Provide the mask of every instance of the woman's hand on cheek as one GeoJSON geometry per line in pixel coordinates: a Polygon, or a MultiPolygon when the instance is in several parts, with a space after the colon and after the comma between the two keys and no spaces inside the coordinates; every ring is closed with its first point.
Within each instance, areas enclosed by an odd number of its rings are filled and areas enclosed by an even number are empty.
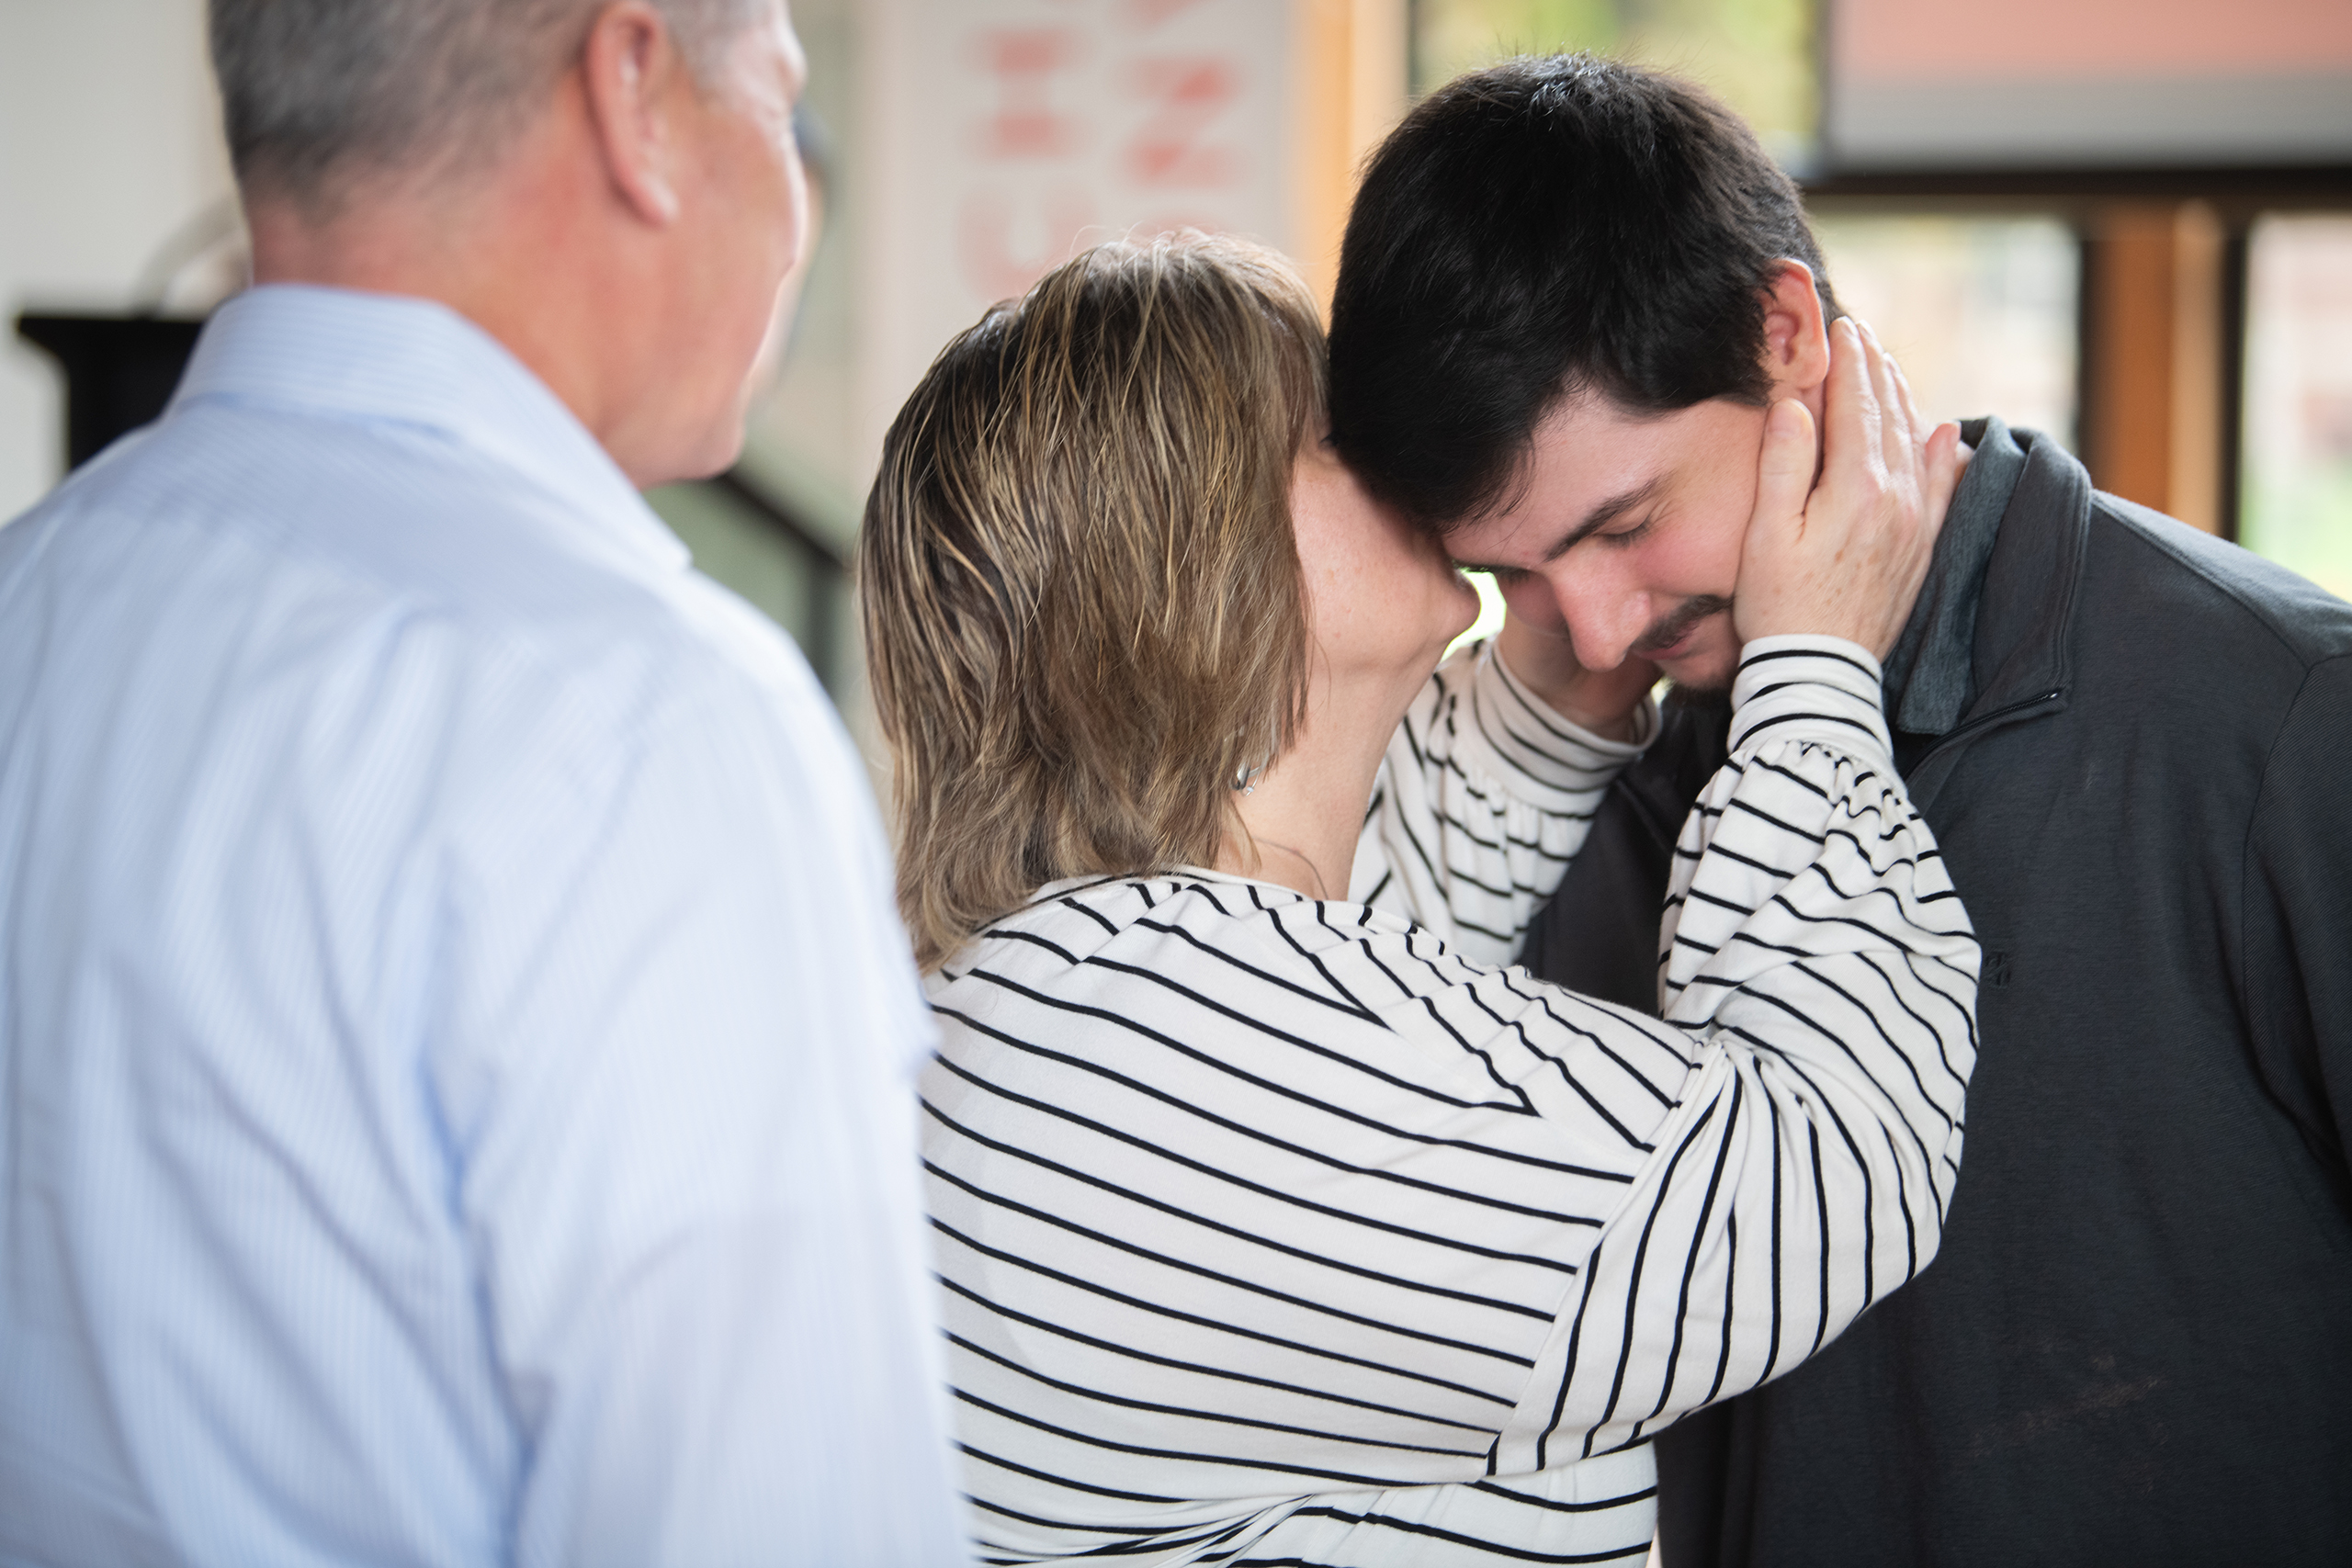
{"type": "Polygon", "coordinates": [[[1634,715],[1660,675],[1655,665],[1629,654],[1613,671],[1590,671],[1577,660],[1570,633],[1549,585],[1533,576],[1499,585],[1509,611],[1496,648],[1507,669],[1564,718],[1601,738],[1621,741],[1634,739],[1634,715]]]}
{"type": "Polygon", "coordinates": [[[1928,571],[1935,540],[1967,455],[1953,423],[1925,434],[1901,372],[1866,330],[1847,318],[1831,327],[1832,366],[1825,395],[1826,437],[1819,450],[1819,483],[1814,483],[1816,450],[1812,416],[1801,402],[1785,399],[1768,411],[1755,507],[1747,534],[1735,604],[1735,625],[1742,642],[1775,634],[1807,633],[1844,637],[1883,659],[1900,634],[1928,571]]]}

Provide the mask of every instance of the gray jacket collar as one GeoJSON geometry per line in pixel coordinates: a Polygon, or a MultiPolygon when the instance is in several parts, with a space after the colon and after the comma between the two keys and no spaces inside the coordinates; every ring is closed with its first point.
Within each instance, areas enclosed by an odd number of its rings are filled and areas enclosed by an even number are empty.
{"type": "Polygon", "coordinates": [[[1894,728],[1920,736],[1945,736],[1979,716],[2064,688],[2066,642],[2091,490],[2082,466],[2047,438],[2030,431],[2012,432],[1996,417],[1965,423],[1962,434],[1976,450],[1951,505],[1927,581],[1903,634],[1885,660],[1886,708],[1894,728]]]}

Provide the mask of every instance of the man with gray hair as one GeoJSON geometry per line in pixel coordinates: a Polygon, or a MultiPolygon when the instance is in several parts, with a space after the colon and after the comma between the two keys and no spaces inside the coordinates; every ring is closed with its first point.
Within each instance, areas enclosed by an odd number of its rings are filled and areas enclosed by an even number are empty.
{"type": "Polygon", "coordinates": [[[914,1168],[910,1075],[931,1043],[862,771],[805,663],[772,626],[695,572],[637,488],[722,468],[739,450],[749,378],[806,231],[804,179],[788,127],[804,62],[779,0],[213,0],[213,43],[258,283],[210,322],[172,408],[0,533],[0,1563],[940,1563],[962,1561],[914,1168]]]}

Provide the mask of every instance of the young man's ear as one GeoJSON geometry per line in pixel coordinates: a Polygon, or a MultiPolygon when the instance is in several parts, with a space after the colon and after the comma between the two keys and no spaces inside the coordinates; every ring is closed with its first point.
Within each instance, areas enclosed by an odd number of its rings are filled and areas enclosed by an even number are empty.
{"type": "Polygon", "coordinates": [[[1826,382],[1830,362],[1826,321],[1814,274],[1804,263],[1791,258],[1779,261],[1765,299],[1765,367],[1773,382],[1773,399],[1815,395],[1826,382]]]}

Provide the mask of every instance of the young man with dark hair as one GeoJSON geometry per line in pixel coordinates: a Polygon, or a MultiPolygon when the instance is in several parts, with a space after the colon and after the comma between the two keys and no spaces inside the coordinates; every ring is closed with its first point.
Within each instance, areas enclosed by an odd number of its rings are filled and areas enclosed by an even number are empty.
{"type": "MultiPolygon", "coordinates": [[[[2280,569],[2093,487],[2082,466],[2046,437],[1984,418],[1963,427],[1974,451],[1884,683],[1899,766],[1940,842],[1986,949],[1967,1162],[1935,1267],[1796,1372],[1660,1437],[1661,1538],[1671,1568],[1714,1563],[2311,1562],[2352,1547],[2352,827],[2339,782],[2352,763],[2352,608],[2280,569]]],[[[1376,491],[1443,536],[1457,560],[1493,570],[1521,615],[1544,615],[1589,668],[1645,660],[1686,689],[1720,687],[1739,653],[1728,610],[1769,405],[1793,397],[1819,415],[1815,344],[1838,313],[1794,189],[1733,116],[1686,85],[1600,61],[1519,60],[1460,80],[1424,101],[1374,158],[1348,230],[1332,320],[1333,427],[1340,449],[1376,491]]],[[[1657,907],[1675,824],[1718,745],[1702,709],[1690,709],[1613,795],[1528,955],[1550,977],[1655,1007],[1603,928],[1643,924],[1657,907]]]]}

